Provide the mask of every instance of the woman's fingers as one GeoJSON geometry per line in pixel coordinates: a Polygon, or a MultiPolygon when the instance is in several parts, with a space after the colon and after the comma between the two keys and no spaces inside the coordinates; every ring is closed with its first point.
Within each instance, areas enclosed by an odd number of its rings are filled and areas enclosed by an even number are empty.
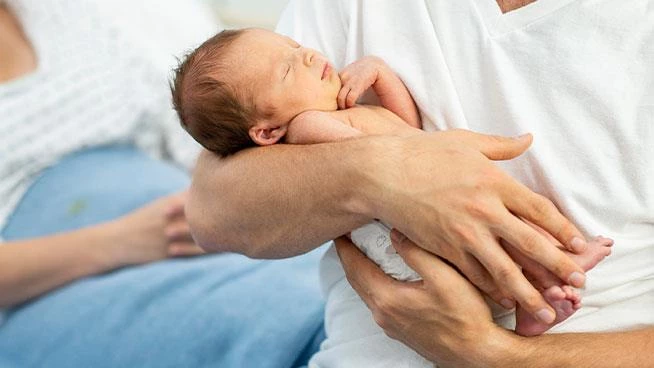
{"type": "Polygon", "coordinates": [[[187,190],[182,192],[171,195],[166,198],[166,207],[164,211],[165,215],[167,219],[173,219],[180,216],[184,216],[184,207],[187,200],[188,194],[187,190]]]}
{"type": "Polygon", "coordinates": [[[171,257],[185,257],[196,256],[205,254],[205,251],[194,243],[192,242],[172,242],[168,247],[168,255],[171,257]]]}
{"type": "Polygon", "coordinates": [[[175,241],[192,241],[192,238],[189,225],[185,219],[181,219],[168,224],[164,231],[166,236],[170,242],[175,241]]]}

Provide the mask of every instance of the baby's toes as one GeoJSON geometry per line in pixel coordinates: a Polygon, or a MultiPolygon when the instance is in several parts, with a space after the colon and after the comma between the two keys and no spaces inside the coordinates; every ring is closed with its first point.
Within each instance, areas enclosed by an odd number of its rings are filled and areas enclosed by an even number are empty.
{"type": "Polygon", "coordinates": [[[580,308],[581,306],[581,296],[578,290],[568,285],[566,285],[561,287],[566,296],[565,297],[566,300],[570,301],[572,305],[575,310],[580,308]]]}

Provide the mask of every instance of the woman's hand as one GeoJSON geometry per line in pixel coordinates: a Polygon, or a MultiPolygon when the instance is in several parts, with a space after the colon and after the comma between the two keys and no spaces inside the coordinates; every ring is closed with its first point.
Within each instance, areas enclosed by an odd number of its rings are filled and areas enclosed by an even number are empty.
{"type": "Polygon", "coordinates": [[[112,250],[112,255],[118,258],[121,265],[128,265],[139,264],[163,259],[169,257],[179,257],[199,255],[205,253],[192,239],[184,211],[184,207],[187,197],[186,191],[158,199],[118,219],[110,224],[120,237],[112,250]]]}
{"type": "Polygon", "coordinates": [[[186,193],[180,193],[156,200],[116,220],[72,231],[36,238],[4,243],[0,248],[0,307],[12,306],[26,301],[75,280],[91,275],[98,274],[121,267],[154,261],[173,256],[190,256],[204,253],[191,239],[184,211],[186,193]]]}
{"type": "MultiPolygon", "coordinates": [[[[459,366],[472,367],[493,365],[501,361],[499,352],[510,348],[517,337],[510,332],[498,327],[493,323],[489,309],[478,290],[457,272],[438,257],[418,247],[402,235],[400,241],[393,240],[394,245],[407,264],[422,276],[423,280],[415,282],[398,281],[385,274],[344,236],[334,241],[349,282],[371,310],[375,320],[390,337],[401,341],[429,360],[444,366],[459,366]]],[[[394,239],[400,233],[393,231],[394,239]]]]}

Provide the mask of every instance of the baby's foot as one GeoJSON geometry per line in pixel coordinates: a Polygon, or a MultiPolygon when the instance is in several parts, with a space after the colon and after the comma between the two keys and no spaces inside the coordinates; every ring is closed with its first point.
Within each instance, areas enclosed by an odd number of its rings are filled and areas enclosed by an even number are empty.
{"type": "Polygon", "coordinates": [[[601,236],[596,236],[589,241],[587,249],[582,254],[576,254],[565,251],[584,271],[587,271],[593,268],[607,256],[611,254],[611,248],[614,244],[614,240],[601,236]]]}
{"type": "MultiPolygon", "coordinates": [[[[560,286],[564,284],[559,278],[546,269],[541,265],[526,257],[518,252],[507,249],[509,253],[516,262],[522,266],[523,272],[529,281],[538,289],[543,291],[553,286],[560,286]]],[[[592,269],[607,256],[611,254],[611,248],[613,244],[613,240],[602,236],[597,236],[589,241],[586,250],[580,254],[576,254],[563,250],[569,257],[585,271],[592,269]]]]}
{"type": "Polygon", "coordinates": [[[545,299],[554,309],[556,313],[556,317],[554,322],[550,324],[546,324],[536,319],[519,306],[516,308],[516,325],[515,332],[520,335],[525,336],[534,336],[542,334],[553,326],[563,321],[576,312],[581,306],[581,298],[578,292],[567,284],[563,286],[553,286],[544,291],[542,295],[545,299]]]}
{"type": "MultiPolygon", "coordinates": [[[[556,313],[555,321],[551,324],[544,324],[518,306],[516,310],[516,333],[525,336],[532,336],[542,334],[553,326],[567,319],[581,307],[581,298],[578,292],[570,286],[562,284],[561,280],[541,266],[533,262],[527,261],[523,266],[523,271],[530,281],[539,289],[543,290],[542,294],[545,299],[554,309],[556,313]]],[[[565,251],[584,271],[590,270],[611,253],[612,240],[604,237],[598,236],[589,241],[587,249],[582,254],[575,254],[565,251]]]]}

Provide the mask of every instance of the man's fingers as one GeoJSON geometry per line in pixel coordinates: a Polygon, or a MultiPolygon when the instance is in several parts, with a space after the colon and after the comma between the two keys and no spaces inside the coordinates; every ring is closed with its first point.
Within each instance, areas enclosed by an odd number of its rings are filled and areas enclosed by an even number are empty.
{"type": "Polygon", "coordinates": [[[535,261],[558,277],[564,282],[576,287],[583,287],[585,280],[585,275],[583,269],[578,265],[567,255],[536,230],[511,214],[507,214],[504,221],[505,226],[498,229],[498,235],[509,243],[506,247],[512,247],[521,253],[526,257],[535,261]]]}
{"type": "Polygon", "coordinates": [[[513,295],[517,303],[529,313],[539,320],[544,323],[553,323],[555,316],[555,312],[542,296],[538,290],[528,281],[514,262],[507,254],[497,241],[494,240],[495,244],[485,244],[480,247],[471,248],[473,255],[477,258],[493,277],[496,283],[500,284],[510,295],[513,295]]]}
{"type": "Polygon", "coordinates": [[[438,277],[440,272],[439,268],[433,266],[435,261],[438,262],[442,262],[439,257],[419,247],[412,241],[396,229],[392,229],[391,236],[392,244],[407,264],[410,267],[420,275],[423,279],[434,278],[438,277]]]}
{"type": "MultiPolygon", "coordinates": [[[[453,268],[440,258],[421,248],[394,228],[391,233],[392,242],[397,251],[407,264],[424,279],[434,279],[439,277],[443,277],[442,272],[448,272],[453,268]],[[441,267],[434,267],[435,264],[441,264],[448,267],[445,270],[441,267]]],[[[508,292],[501,290],[488,272],[475,258],[468,254],[456,265],[469,281],[499,304],[508,309],[515,307],[514,302],[508,292]]]]}
{"type": "Polygon", "coordinates": [[[543,266],[534,260],[527,257],[510,244],[504,242],[503,247],[512,259],[521,266],[524,276],[539,290],[544,290],[552,286],[557,286],[562,284],[562,281],[543,266]]]}
{"type": "Polygon", "coordinates": [[[458,140],[473,148],[477,149],[491,160],[508,160],[516,157],[527,151],[533,140],[532,134],[527,134],[517,137],[507,137],[477,133],[465,130],[452,130],[447,132],[453,135],[457,135],[458,140]]]}
{"type": "Polygon", "coordinates": [[[468,280],[497,303],[508,309],[511,309],[515,307],[515,302],[513,297],[510,292],[509,292],[494,280],[492,276],[480,262],[470,254],[466,254],[465,260],[458,267],[468,280]]]}
{"type": "Polygon", "coordinates": [[[567,249],[574,253],[578,253],[582,252],[586,249],[587,244],[583,236],[576,226],[564,216],[560,212],[554,204],[548,199],[533,192],[523,185],[517,182],[513,182],[502,191],[502,197],[507,208],[512,212],[518,216],[523,217],[541,228],[553,236],[567,249]]]}
{"type": "MultiPolygon", "coordinates": [[[[418,246],[395,229],[391,233],[393,245],[399,254],[411,268],[419,274],[428,285],[438,293],[458,293],[462,290],[457,289],[453,290],[454,286],[449,282],[444,282],[444,280],[452,280],[453,277],[460,279],[463,277],[453,267],[440,258],[418,246]]],[[[514,308],[515,304],[510,298],[504,297],[488,274],[478,262],[471,257],[472,261],[469,266],[463,267],[468,269],[475,268],[476,270],[469,273],[477,273],[482,275],[483,280],[478,283],[484,285],[480,289],[490,296],[499,304],[508,309],[514,308]]],[[[475,286],[479,287],[479,285],[469,278],[467,282],[472,282],[475,286]]]]}

